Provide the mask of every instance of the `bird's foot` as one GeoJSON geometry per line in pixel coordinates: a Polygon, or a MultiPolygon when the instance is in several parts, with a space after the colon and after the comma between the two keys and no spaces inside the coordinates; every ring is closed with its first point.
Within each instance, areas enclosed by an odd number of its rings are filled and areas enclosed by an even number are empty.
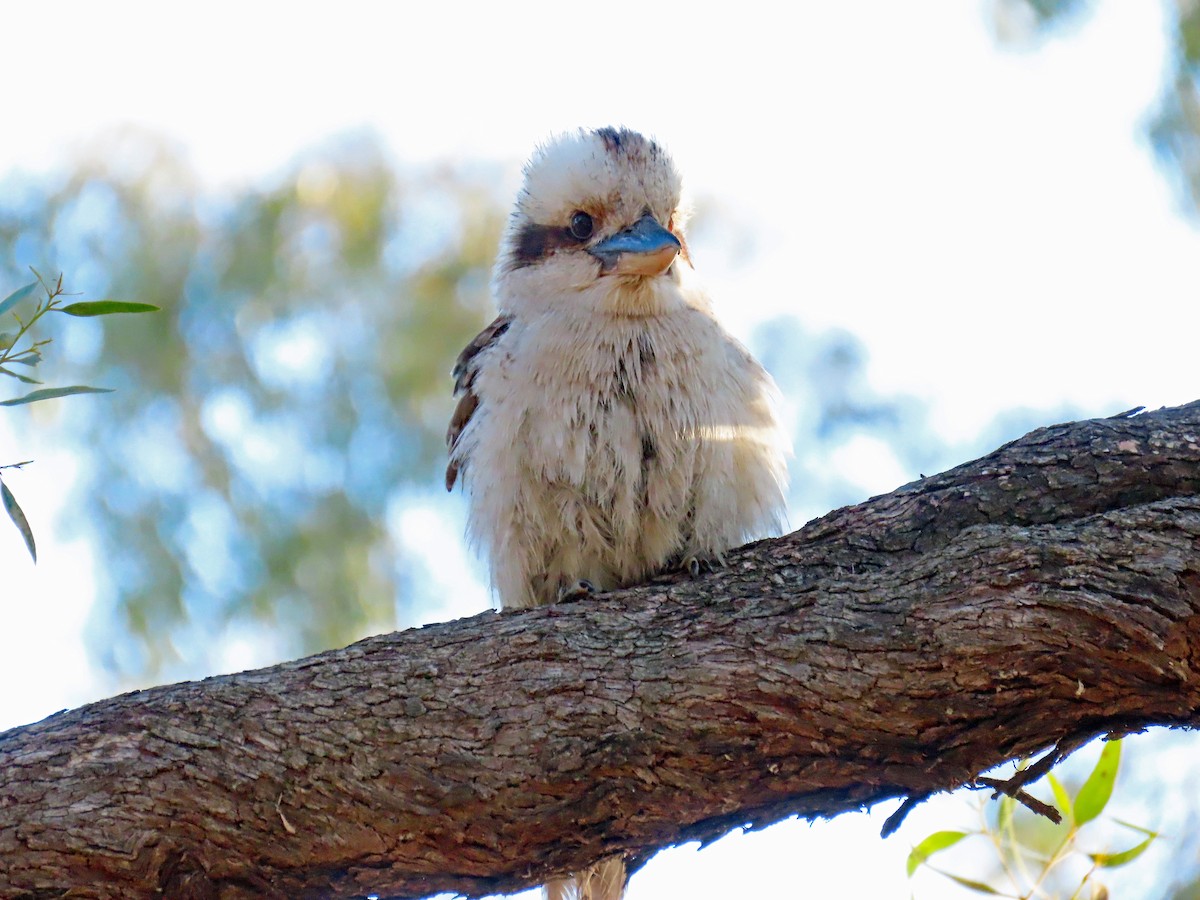
{"type": "Polygon", "coordinates": [[[595,588],[592,583],[586,580],[580,579],[570,584],[561,586],[558,591],[557,598],[557,602],[561,603],[566,602],[572,602],[587,598],[595,593],[595,588]]]}
{"type": "Polygon", "coordinates": [[[727,565],[722,553],[716,553],[710,556],[690,555],[682,560],[680,567],[682,571],[686,571],[692,578],[697,578],[704,574],[710,573],[727,565]]]}

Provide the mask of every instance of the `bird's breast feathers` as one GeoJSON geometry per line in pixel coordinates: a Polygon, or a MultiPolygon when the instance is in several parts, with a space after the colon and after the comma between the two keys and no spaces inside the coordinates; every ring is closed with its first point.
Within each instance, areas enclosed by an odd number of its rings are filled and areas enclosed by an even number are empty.
{"type": "Polygon", "coordinates": [[[733,487],[746,466],[769,471],[770,478],[782,481],[785,448],[775,419],[773,382],[744,348],[703,311],[687,308],[665,316],[634,318],[615,316],[598,323],[567,315],[543,316],[530,323],[514,320],[479,358],[471,416],[453,456],[457,465],[482,463],[484,470],[468,470],[473,492],[507,496],[510,503],[533,488],[525,482],[574,487],[595,503],[633,513],[637,507],[665,512],[686,508],[698,478],[724,479],[733,487]]]}

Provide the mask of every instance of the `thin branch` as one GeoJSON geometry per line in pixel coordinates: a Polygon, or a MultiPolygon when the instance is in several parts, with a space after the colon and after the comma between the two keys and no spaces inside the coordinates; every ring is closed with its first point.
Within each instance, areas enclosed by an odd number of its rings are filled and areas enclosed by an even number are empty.
{"type": "Polygon", "coordinates": [[[993,789],[994,793],[992,799],[996,799],[1003,793],[1025,806],[1033,812],[1046,818],[1055,824],[1060,824],[1062,820],[1061,813],[1052,805],[1039,800],[1013,784],[1011,780],[1003,780],[978,775],[974,780],[974,784],[993,789]]]}

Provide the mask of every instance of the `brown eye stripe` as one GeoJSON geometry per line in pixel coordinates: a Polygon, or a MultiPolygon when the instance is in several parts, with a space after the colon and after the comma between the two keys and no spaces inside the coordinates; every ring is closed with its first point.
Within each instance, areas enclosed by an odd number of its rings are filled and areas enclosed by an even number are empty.
{"type": "Polygon", "coordinates": [[[517,269],[532,265],[546,258],[559,249],[580,246],[583,242],[572,235],[569,228],[558,226],[542,225],[529,222],[520,229],[510,259],[510,268],[517,269]]]}

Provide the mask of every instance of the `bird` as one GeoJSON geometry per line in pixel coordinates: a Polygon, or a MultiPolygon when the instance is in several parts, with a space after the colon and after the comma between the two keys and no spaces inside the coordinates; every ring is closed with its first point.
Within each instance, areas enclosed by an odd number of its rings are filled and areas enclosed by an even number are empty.
{"type": "MultiPolygon", "coordinates": [[[[501,239],[490,285],[499,315],[462,350],[453,368],[455,406],[448,429],[447,490],[462,480],[468,499],[468,535],[485,553],[501,609],[525,609],[637,584],[667,570],[683,568],[694,574],[722,564],[727,550],[779,531],[784,523],[789,443],[779,418],[779,393],[769,373],[715,318],[713,306],[694,269],[685,231],[688,215],[678,167],[658,141],[624,127],[602,127],[559,134],[536,149],[524,169],[523,182],[501,239]]],[[[619,900],[627,880],[623,860],[617,855],[546,884],[549,900],[619,900]]]]}

